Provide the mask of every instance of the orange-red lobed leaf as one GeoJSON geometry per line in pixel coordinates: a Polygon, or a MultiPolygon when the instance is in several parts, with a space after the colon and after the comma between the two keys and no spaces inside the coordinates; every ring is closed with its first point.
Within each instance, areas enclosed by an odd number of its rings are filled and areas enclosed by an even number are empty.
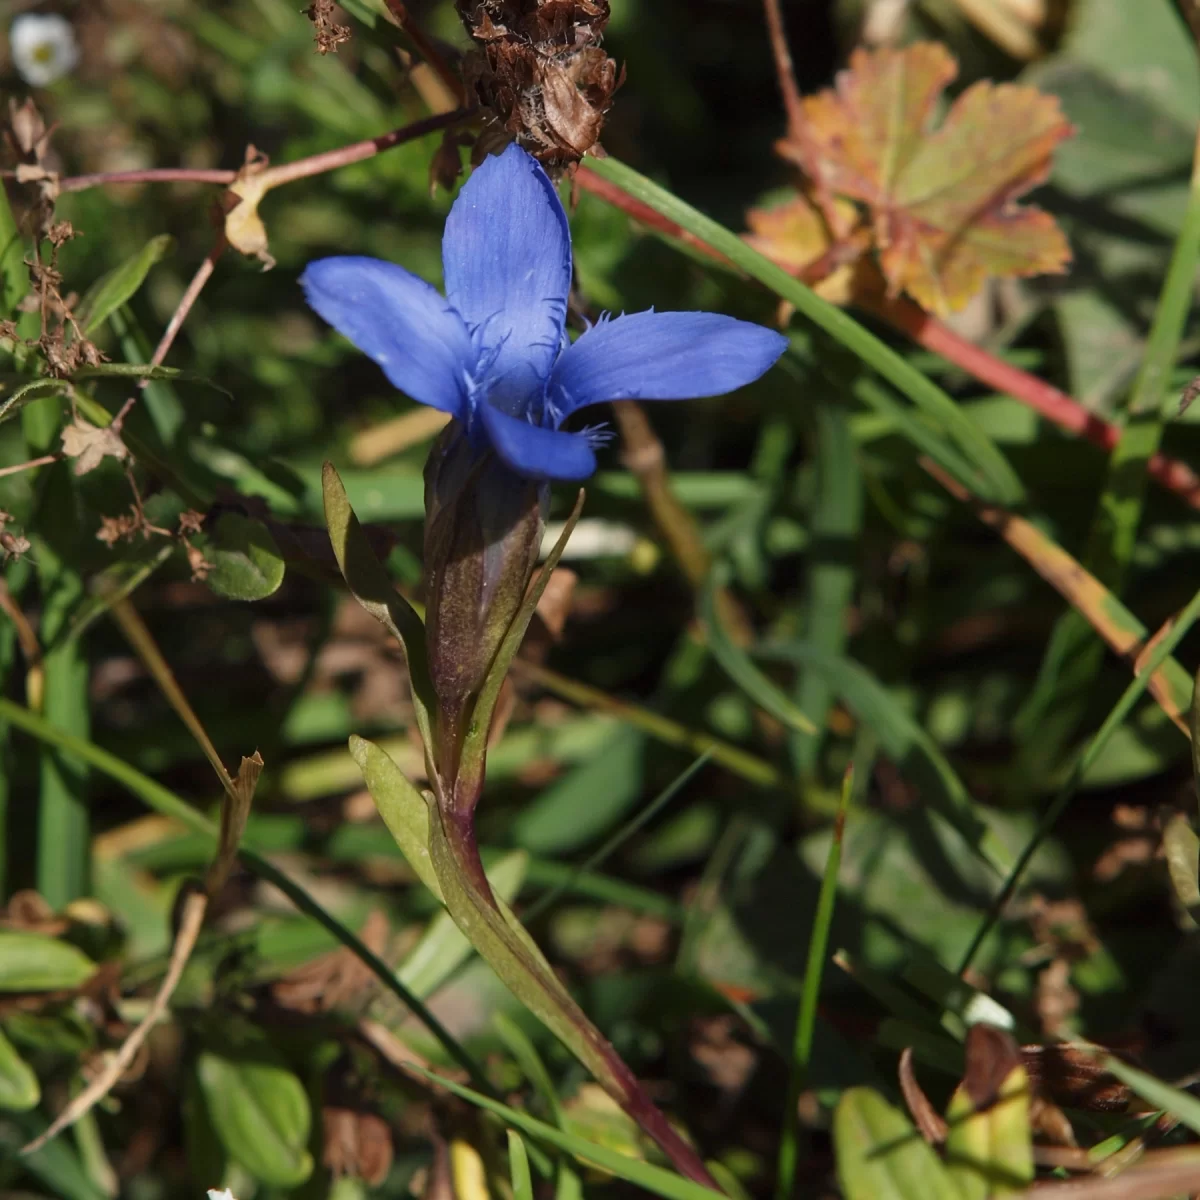
{"type": "Polygon", "coordinates": [[[955,60],[937,43],[920,43],[901,49],[857,50],[833,88],[804,100],[804,137],[782,144],[781,152],[801,166],[816,190],[861,202],[869,211],[880,264],[892,294],[906,291],[926,308],[942,315],[964,305],[989,276],[1020,276],[1063,271],[1071,257],[1066,239],[1050,215],[1014,201],[1048,176],[1055,147],[1073,132],[1054,97],[1020,85],[976,82],[955,101],[939,129],[933,128],[936,103],[957,72],[955,60]]]}

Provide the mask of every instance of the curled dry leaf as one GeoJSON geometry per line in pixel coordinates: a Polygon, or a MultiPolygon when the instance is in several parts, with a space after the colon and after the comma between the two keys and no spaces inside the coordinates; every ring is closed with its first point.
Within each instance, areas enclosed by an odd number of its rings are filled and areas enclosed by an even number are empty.
{"type": "Polygon", "coordinates": [[[478,49],[465,60],[464,71],[467,85],[484,108],[491,111],[502,128],[551,170],[569,168],[596,148],[607,110],[622,78],[616,64],[600,46],[609,17],[609,0],[457,0],[461,16],[478,49]]]}
{"type": "Polygon", "coordinates": [[[268,251],[268,238],[264,223],[258,213],[258,206],[269,187],[266,171],[269,160],[252,146],[247,146],[244,164],[228,190],[229,199],[233,202],[225,216],[225,236],[230,245],[246,256],[258,258],[263,264],[263,270],[270,270],[276,262],[268,251]]]}
{"type": "MultiPolygon", "coordinates": [[[[958,68],[951,54],[938,43],[919,43],[900,49],[856,50],[833,88],[803,99],[803,128],[777,145],[778,153],[799,167],[828,242],[844,241],[844,231],[829,228],[840,219],[837,201],[852,201],[862,209],[861,227],[868,231],[890,294],[906,292],[927,309],[942,316],[963,306],[990,276],[1014,277],[1063,271],[1071,258],[1067,240],[1050,215],[1015,200],[1048,176],[1055,147],[1073,132],[1054,97],[1023,86],[979,81],[956,99],[940,128],[933,129],[935,108],[958,68]]],[[[822,247],[802,207],[777,216],[764,227],[762,213],[754,216],[760,249],[787,267],[822,247]]]]}
{"type": "Polygon", "coordinates": [[[105,457],[112,457],[120,461],[127,457],[128,451],[118,432],[113,427],[99,428],[77,416],[62,430],[61,437],[64,456],[75,460],[73,468],[74,475],[81,476],[97,468],[105,457]]]}

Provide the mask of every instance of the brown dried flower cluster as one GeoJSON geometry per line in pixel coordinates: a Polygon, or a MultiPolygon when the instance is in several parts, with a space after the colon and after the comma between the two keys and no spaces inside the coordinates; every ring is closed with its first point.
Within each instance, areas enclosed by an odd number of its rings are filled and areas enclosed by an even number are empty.
{"type": "Polygon", "coordinates": [[[480,104],[494,114],[500,126],[550,170],[570,168],[597,145],[606,114],[623,74],[600,46],[609,17],[609,0],[458,0],[459,13],[478,48],[464,62],[464,79],[480,104]]]}

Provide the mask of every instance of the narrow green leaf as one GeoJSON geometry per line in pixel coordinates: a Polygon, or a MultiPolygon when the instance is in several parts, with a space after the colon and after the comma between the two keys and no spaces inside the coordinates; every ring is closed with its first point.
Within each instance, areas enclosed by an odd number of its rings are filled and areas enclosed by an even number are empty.
{"type": "Polygon", "coordinates": [[[812,735],[818,732],[810,719],[787,696],[752,663],[746,652],[732,642],[720,621],[716,603],[716,595],[719,588],[728,582],[728,571],[718,565],[699,596],[700,612],[708,631],[708,642],[714,657],[727,674],[757,705],[793,730],[812,735]]]}
{"type": "Polygon", "coordinates": [[[100,328],[115,310],[132,298],[141,287],[151,268],[165,257],[174,246],[174,239],[169,235],[160,235],[151,239],[135,254],[97,280],[85,294],[76,310],[76,319],[85,334],[89,336],[100,328]]]}
{"type": "Polygon", "coordinates": [[[533,1190],[528,1158],[525,1146],[519,1133],[509,1128],[507,1135],[514,1200],[533,1200],[533,1190]]]}
{"type": "MultiPolygon", "coordinates": [[[[1093,514],[1083,565],[1116,596],[1122,592],[1129,572],[1144,509],[1149,477],[1146,466],[1159,449],[1167,418],[1166,397],[1188,317],[1193,305],[1195,280],[1200,254],[1200,146],[1196,149],[1186,210],[1160,294],[1144,355],[1130,395],[1121,435],[1110,457],[1106,480],[1093,514]]],[[[1021,768],[1029,776],[1060,760],[1089,708],[1096,678],[1106,659],[1104,648],[1088,621],[1073,608],[1060,617],[1054,628],[1033,693],[1018,715],[1016,731],[1022,744],[1021,768]]]]}
{"type": "Polygon", "coordinates": [[[556,1126],[564,1127],[562,1105],[552,1080],[534,1044],[516,1022],[503,1013],[497,1013],[493,1019],[493,1025],[525,1076],[546,1105],[556,1126]]]}
{"type": "Polygon", "coordinates": [[[909,1120],[872,1088],[856,1087],[845,1091],[834,1113],[833,1132],[838,1178],[846,1200],[960,1200],[945,1167],[909,1120]]]}
{"type": "Polygon", "coordinates": [[[173,544],[157,546],[151,543],[135,551],[135,557],[106,567],[89,581],[90,595],[77,607],[63,636],[64,640],[78,637],[115,604],[130,595],[169,559],[176,549],[173,544]]]}
{"type": "Polygon", "coordinates": [[[373,552],[351,507],[343,485],[332,464],[325,463],[322,476],[325,515],[331,541],[339,567],[351,592],[362,607],[389,630],[400,642],[406,657],[419,731],[427,751],[434,744],[430,715],[437,707],[429,672],[424,625],[414,609],[396,590],[373,552]]]}
{"type": "MultiPolygon", "coordinates": [[[[216,824],[174,793],[109,752],[87,740],[60,729],[28,709],[0,695],[0,718],[50,746],[64,749],[116,781],[153,810],[176,819],[187,828],[216,844],[218,833],[216,824]]],[[[360,938],[324,908],[308,892],[266,858],[244,845],[238,856],[252,873],[279,889],[302,914],[319,924],[367,966],[379,983],[409,1008],[477,1084],[485,1089],[489,1086],[481,1067],[415,995],[403,987],[386,964],[363,944],[360,938]]]]}
{"type": "Polygon", "coordinates": [[[0,401],[0,423],[16,415],[28,404],[46,398],[65,395],[70,388],[65,380],[43,378],[34,380],[16,389],[12,394],[0,401]]]}
{"type": "Polygon", "coordinates": [[[1034,833],[1015,861],[1002,887],[993,900],[958,969],[958,974],[964,975],[1016,888],[1020,879],[1042,842],[1049,834],[1065,811],[1091,767],[1116,730],[1125,722],[1160,667],[1177,692],[1188,678],[1182,668],[1171,656],[1175,648],[1200,618],[1200,591],[1197,591],[1173,623],[1166,635],[1159,640],[1104,721],[1076,761],[1067,781],[1043,814],[1034,833]]]}
{"type": "Polygon", "coordinates": [[[407,1068],[413,1073],[445,1088],[456,1096],[498,1116],[506,1123],[549,1145],[567,1152],[584,1164],[597,1166],[617,1177],[669,1200],[712,1200],[720,1195],[669,1170],[649,1164],[555,1127],[430,1071],[414,1065],[407,1068]]]}
{"type": "Polygon", "coordinates": [[[978,816],[971,796],[929,733],[920,727],[878,680],[856,662],[829,654],[822,648],[803,641],[783,644],[771,644],[756,649],[755,653],[765,658],[795,662],[822,673],[855,716],[874,731],[885,754],[925,787],[938,812],[979,856],[1003,877],[1008,874],[1015,862],[1012,854],[978,816]]]}
{"type": "Polygon", "coordinates": [[[776,1193],[777,1200],[788,1200],[793,1191],[799,1154],[798,1102],[808,1073],[821,986],[836,895],[846,817],[854,785],[854,771],[850,768],[844,777],[832,838],[812,923],[802,992],[798,1008],[778,1161],[776,1193]]]}
{"type": "Polygon", "coordinates": [[[51,937],[27,931],[0,930],[0,992],[46,991],[75,989],[94,973],[95,963],[73,944],[51,937]]]}
{"type": "Polygon", "coordinates": [[[29,271],[25,264],[26,247],[15,222],[6,193],[0,188],[0,320],[13,319],[17,305],[29,290],[29,271]]]}
{"type": "Polygon", "coordinates": [[[211,536],[201,547],[211,566],[204,581],[217,594],[230,599],[245,601],[261,600],[271,595],[281,586],[285,571],[284,561],[270,532],[262,522],[236,513],[228,512],[221,515],[211,536]]]}
{"type": "Polygon", "coordinates": [[[368,789],[385,824],[418,878],[438,899],[442,899],[442,891],[430,858],[429,841],[430,816],[428,803],[386,752],[369,740],[353,735],[349,741],[350,752],[361,772],[368,789]]]}
{"type": "MultiPolygon", "coordinates": [[[[424,998],[433,994],[475,952],[448,912],[443,911],[436,915],[417,944],[400,965],[396,973],[399,980],[415,994],[424,998]]],[[[505,856],[488,869],[488,880],[496,896],[510,903],[516,897],[524,880],[528,859],[522,851],[514,851],[505,856]]]]}
{"type": "Polygon", "coordinates": [[[288,1068],[264,1058],[233,1059],[205,1050],[197,1059],[197,1075],[212,1125],[230,1157],[265,1184],[292,1188],[306,1181],[313,1169],[313,1160],[307,1145],[312,1120],[308,1097],[300,1080],[288,1068]]]}
{"type": "MultiPolygon", "coordinates": [[[[849,638],[848,610],[854,598],[855,570],[853,548],[857,545],[863,517],[863,488],[848,411],[836,398],[822,397],[815,410],[818,489],[809,524],[813,541],[806,568],[806,640],[841,656],[849,638]]],[[[794,733],[790,742],[792,758],[799,777],[811,777],[817,768],[826,720],[835,695],[830,679],[817,670],[803,670],[792,693],[795,703],[817,729],[815,734],[794,733]]]]}
{"type": "Polygon", "coordinates": [[[1103,1067],[1127,1085],[1140,1097],[1148,1103],[1174,1117],[1194,1133],[1200,1134],[1200,1099],[1112,1056],[1101,1060],[1103,1067]]]}
{"type": "Polygon", "coordinates": [[[40,1102],[41,1094],[38,1079],[28,1064],[22,1059],[4,1033],[0,1030],[0,1109],[23,1111],[33,1108],[40,1102]]]}

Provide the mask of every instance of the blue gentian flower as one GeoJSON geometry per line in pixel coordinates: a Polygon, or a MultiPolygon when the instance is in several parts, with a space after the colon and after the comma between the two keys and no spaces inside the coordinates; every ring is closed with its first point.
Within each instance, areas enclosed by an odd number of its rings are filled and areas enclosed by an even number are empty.
{"type": "Polygon", "coordinates": [[[368,257],[333,257],[312,262],[300,277],[310,306],[382,368],[390,381],[414,400],[455,416],[476,450],[492,449],[513,472],[530,480],[582,480],[596,471],[595,448],[606,435],[597,429],[567,432],[561,425],[581,408],[617,399],[672,400],[721,395],[756,380],[776,362],[788,343],[778,332],[722,315],[699,312],[645,312],[600,320],[571,344],[564,329],[572,261],[568,221],[555,189],[537,161],[515,144],[477,166],[451,208],[442,238],[446,296],[398,265],[368,257]]]}

